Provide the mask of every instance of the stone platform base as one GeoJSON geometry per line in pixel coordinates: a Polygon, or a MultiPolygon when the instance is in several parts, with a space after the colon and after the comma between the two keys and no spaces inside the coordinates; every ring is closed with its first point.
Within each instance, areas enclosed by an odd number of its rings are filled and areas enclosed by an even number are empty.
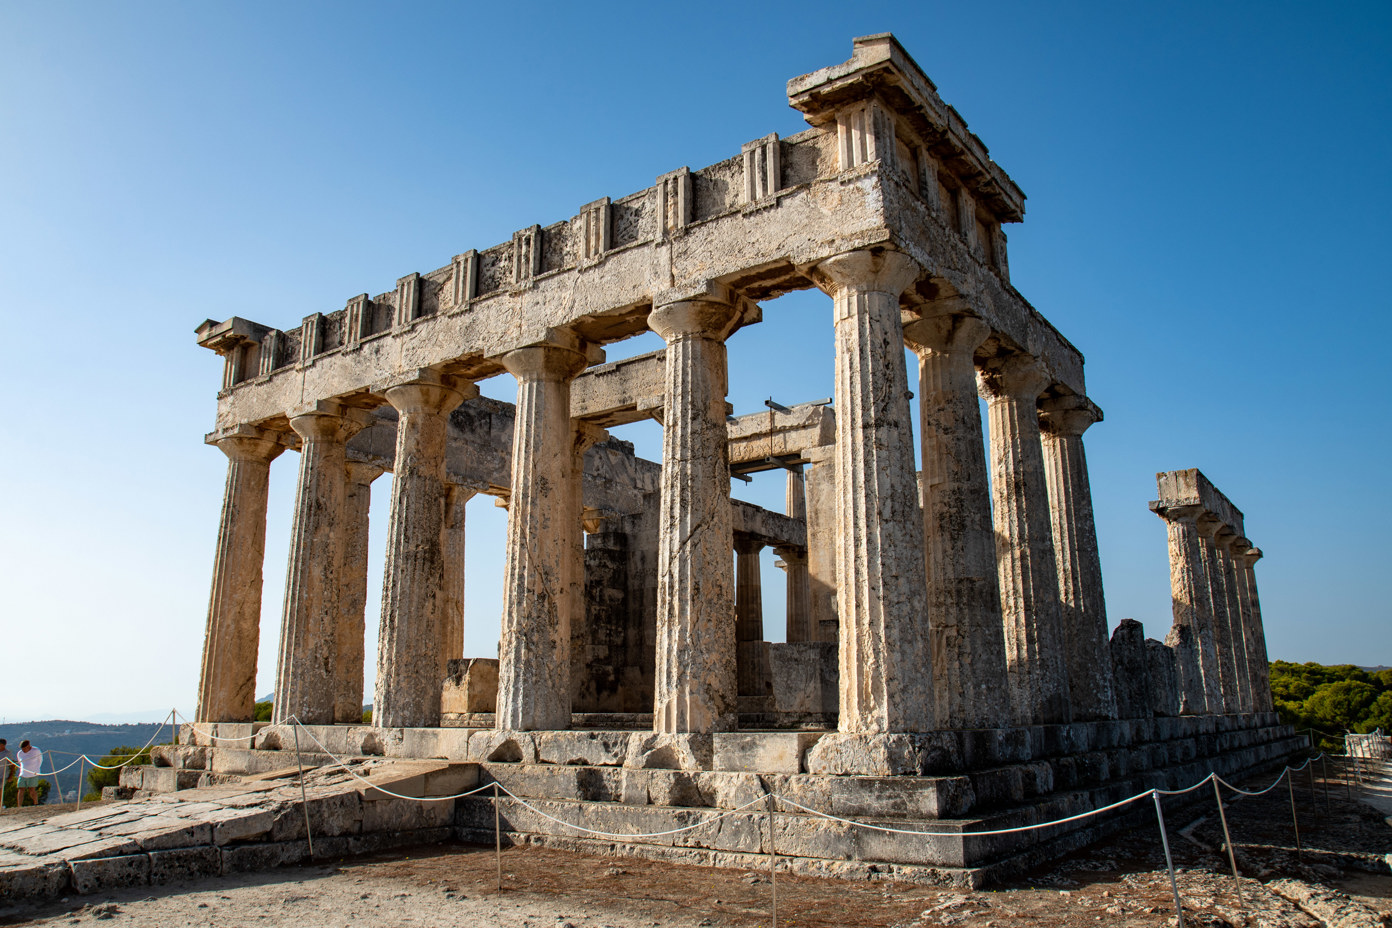
{"type": "MultiPolygon", "coordinates": [[[[1307,743],[1269,715],[1165,718],[1009,729],[880,735],[795,731],[668,735],[629,731],[506,732],[489,729],[377,729],[355,726],[316,726],[300,736],[303,762],[321,764],[338,757],[430,758],[478,764],[480,783],[496,782],[520,799],[503,798],[500,814],[507,840],[715,865],[749,866],[772,848],[796,872],[863,877],[870,875],[975,886],[1074,849],[1153,811],[1139,804],[1112,816],[1002,835],[972,834],[1050,822],[1089,811],[1152,788],[1174,789],[1191,785],[1214,771],[1230,780],[1275,769],[1307,743]],[[782,803],[770,817],[768,794],[855,822],[934,835],[888,833],[833,821],[782,803]],[[715,812],[732,812],[718,822],[674,834],[661,834],[712,819],[715,812]],[[590,835],[585,828],[622,837],[590,835]]],[[[182,783],[294,766],[292,731],[281,725],[218,725],[184,729],[185,746],[157,750],[153,759],[169,771],[144,774],[182,783]]],[[[465,840],[493,840],[492,798],[483,795],[455,800],[454,833],[465,840]]]]}

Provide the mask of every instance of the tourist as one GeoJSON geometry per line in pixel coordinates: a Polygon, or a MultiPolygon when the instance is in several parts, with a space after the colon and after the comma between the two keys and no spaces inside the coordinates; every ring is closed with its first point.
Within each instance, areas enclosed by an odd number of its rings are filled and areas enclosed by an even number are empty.
{"type": "Polygon", "coordinates": [[[12,754],[8,749],[6,739],[0,739],[0,810],[4,809],[4,791],[10,781],[14,776],[14,771],[18,768],[12,754]]]}
{"type": "Polygon", "coordinates": [[[42,753],[31,745],[29,739],[21,742],[18,760],[17,808],[23,806],[24,795],[27,791],[32,805],[37,806],[39,802],[38,787],[42,779],[39,772],[42,764],[42,753]]]}

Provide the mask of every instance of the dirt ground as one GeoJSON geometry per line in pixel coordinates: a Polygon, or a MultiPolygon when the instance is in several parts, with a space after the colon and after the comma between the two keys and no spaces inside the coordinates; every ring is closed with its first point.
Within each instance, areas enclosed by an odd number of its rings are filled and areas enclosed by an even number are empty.
{"type": "MultiPolygon", "coordinates": [[[[89,924],[249,926],[276,928],[469,925],[502,928],[690,928],[771,926],[775,889],[779,926],[893,928],[916,926],[1173,926],[1174,904],[1157,829],[1152,821],[1008,883],[977,892],[881,881],[854,882],[776,875],[776,887],[766,871],[719,870],[623,858],[601,858],[539,848],[503,849],[503,891],[498,891],[494,849],[458,843],[172,886],[139,888],[98,897],[77,897],[0,918],[0,924],[89,924]]],[[[1379,812],[1346,797],[1343,785],[1331,784],[1327,803],[1321,783],[1312,795],[1303,781],[1297,790],[1303,853],[1297,853],[1286,788],[1228,804],[1227,811],[1242,874],[1243,901],[1237,900],[1214,801],[1170,808],[1167,820],[1188,926],[1392,926],[1392,873],[1384,856],[1392,852],[1392,828],[1379,812]],[[1316,918],[1290,900],[1311,889],[1345,907],[1340,918],[1316,918]]]]}

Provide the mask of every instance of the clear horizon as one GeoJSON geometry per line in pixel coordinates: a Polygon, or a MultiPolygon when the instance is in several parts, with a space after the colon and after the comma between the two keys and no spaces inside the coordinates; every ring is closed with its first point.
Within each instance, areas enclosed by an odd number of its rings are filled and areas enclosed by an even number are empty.
{"type": "MultiPolygon", "coordinates": [[[[1002,2],[984,10],[943,4],[716,5],[699,17],[646,5],[521,4],[504,9],[433,3],[390,8],[359,2],[229,6],[74,3],[11,3],[0,11],[0,280],[8,338],[0,342],[0,366],[15,398],[0,452],[0,594],[8,660],[0,709],[9,718],[82,720],[83,707],[168,704],[193,713],[226,459],[201,440],[212,424],[222,361],[194,344],[195,325],[238,315],[283,328],[463,252],[507,240],[515,229],[572,217],[585,202],[634,193],[683,163],[695,169],[735,155],[746,140],[806,128],[784,97],[786,80],[848,59],[852,37],[891,30],[1028,196],[1025,223],[1007,227],[1012,283],[1086,356],[1088,391],[1107,416],[1085,436],[1111,625],[1132,616],[1160,639],[1171,622],[1165,528],[1147,509],[1158,471],[1198,466],[1245,514],[1248,535],[1267,557],[1256,567],[1271,659],[1392,666],[1392,618],[1386,577],[1392,500],[1387,402],[1392,305],[1378,269],[1388,263],[1392,149],[1392,6],[1365,2],[1317,10],[1293,3],[1130,5],[1002,2]]],[[[832,395],[830,299],[803,291],[764,304],[765,320],[730,339],[730,400],[738,414],[832,395]]],[[[495,655],[506,513],[481,495],[468,505],[466,655],[495,655]]],[[[297,457],[287,452],[272,467],[257,693],[272,689],[297,457]]],[[[370,702],[390,474],[373,484],[367,667],[370,702]]],[[[768,551],[763,562],[767,637],[782,640],[782,576],[768,551]]],[[[614,430],[648,458],[660,457],[660,426],[647,422],[614,430]]],[[[782,483],[767,474],[733,495],[782,511],[782,483]]],[[[612,360],[657,346],[651,335],[607,347],[612,360]]],[[[486,395],[512,401],[515,385],[506,374],[479,384],[486,395]]]]}

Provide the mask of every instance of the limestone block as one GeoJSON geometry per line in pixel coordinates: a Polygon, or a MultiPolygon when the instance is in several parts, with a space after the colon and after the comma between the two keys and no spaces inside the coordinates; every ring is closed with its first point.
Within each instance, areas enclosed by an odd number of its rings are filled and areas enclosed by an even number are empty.
{"type": "Polygon", "coordinates": [[[39,901],[57,897],[71,885],[71,871],[65,861],[48,858],[35,858],[27,865],[0,869],[0,898],[7,903],[19,903],[32,900],[39,901]]]}
{"type": "Polygon", "coordinates": [[[534,737],[528,732],[503,731],[494,729],[472,731],[469,736],[468,745],[468,759],[477,762],[537,763],[537,749],[534,737]]]}
{"type": "Polygon", "coordinates": [[[773,685],[775,711],[782,713],[835,713],[838,708],[838,673],[836,645],[832,642],[809,641],[794,643],[775,643],[768,646],[773,685]]]}
{"type": "Polygon", "coordinates": [[[818,740],[820,733],[806,732],[751,732],[747,733],[717,733],[714,738],[713,763],[714,770],[765,773],[797,773],[801,771],[801,759],[806,749],[818,740]]]}
{"type": "Polygon", "coordinates": [[[191,881],[221,874],[221,853],[216,846],[201,846],[149,851],[150,882],[155,885],[191,881]]]}
{"type": "Polygon", "coordinates": [[[389,832],[423,828],[445,827],[451,823],[454,815],[453,800],[434,802],[421,802],[410,800],[382,800],[362,803],[361,832],[365,834],[385,831],[389,832]]]}
{"type": "Polygon", "coordinates": [[[150,879],[150,858],[145,853],[108,857],[92,860],[70,862],[73,889],[79,893],[86,894],[148,884],[150,879]]]}
{"type": "Polygon", "coordinates": [[[1147,718],[1151,716],[1149,672],[1145,646],[1144,630],[1142,624],[1133,619],[1123,619],[1113,633],[1110,644],[1116,702],[1119,717],[1131,719],[1147,718]]]}
{"type": "Polygon", "coordinates": [[[385,753],[390,757],[415,759],[432,758],[467,761],[469,754],[468,744],[471,732],[467,729],[424,728],[420,729],[402,729],[389,743],[389,748],[385,753]]]}
{"type": "Polygon", "coordinates": [[[268,870],[299,858],[294,849],[279,843],[259,843],[257,844],[228,846],[220,849],[221,863],[221,872],[226,875],[235,873],[268,870]]]}
{"type": "Polygon", "coordinates": [[[1176,652],[1162,642],[1147,638],[1145,645],[1148,664],[1150,705],[1152,713],[1158,717],[1171,717],[1178,714],[1181,700],[1176,652]]]}
{"type": "Polygon", "coordinates": [[[261,838],[268,834],[274,822],[274,816],[270,811],[255,809],[229,809],[222,813],[214,813],[208,817],[212,828],[212,839],[214,844],[221,845],[261,838]]]}
{"type": "Polygon", "coordinates": [[[637,734],[631,737],[624,766],[630,768],[648,769],[652,768],[695,771],[711,769],[713,760],[713,739],[710,733],[637,734]]]}
{"type": "Polygon", "coordinates": [[[143,829],[128,834],[145,851],[150,851],[212,844],[212,826],[206,822],[192,821],[157,816],[145,820],[143,829]]]}
{"type": "Polygon", "coordinates": [[[837,732],[825,734],[807,753],[806,771],[814,774],[874,776],[924,775],[958,771],[961,762],[960,743],[947,732],[915,733],[884,733],[880,734],[837,732]]]}
{"type": "Polygon", "coordinates": [[[534,737],[539,762],[547,764],[581,764],[593,766],[618,766],[624,763],[628,753],[630,734],[621,732],[578,731],[538,732],[534,737]]]}

